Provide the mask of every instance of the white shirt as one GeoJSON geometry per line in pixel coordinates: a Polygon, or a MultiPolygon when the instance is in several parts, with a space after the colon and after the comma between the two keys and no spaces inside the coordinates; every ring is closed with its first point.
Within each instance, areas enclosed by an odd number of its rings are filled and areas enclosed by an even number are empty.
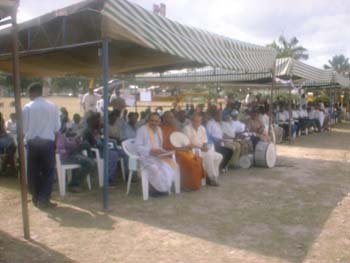
{"type": "Polygon", "coordinates": [[[219,122],[218,122],[213,119],[209,120],[206,126],[207,126],[208,132],[211,136],[217,139],[223,139],[223,131],[219,122]]]}
{"type": "Polygon", "coordinates": [[[288,117],[286,116],[285,112],[277,112],[276,117],[276,121],[278,124],[282,124],[287,122],[288,121],[288,117]]]}
{"type": "Polygon", "coordinates": [[[232,121],[225,121],[221,123],[221,127],[224,134],[229,137],[232,138],[234,138],[236,134],[235,135],[235,130],[232,125],[231,122],[232,121]]]}
{"type": "Polygon", "coordinates": [[[233,128],[235,131],[235,133],[241,133],[245,131],[245,124],[238,120],[232,120],[231,124],[233,128]]]}
{"type": "Polygon", "coordinates": [[[306,110],[302,109],[301,109],[299,113],[300,118],[307,118],[308,116],[308,114],[306,110]]]}
{"type": "Polygon", "coordinates": [[[7,123],[5,124],[7,132],[14,136],[17,134],[17,123],[12,121],[11,119],[5,122],[7,123]]]}
{"type": "Polygon", "coordinates": [[[87,93],[83,96],[82,100],[82,104],[85,112],[90,112],[88,111],[96,112],[97,110],[96,108],[97,102],[101,97],[102,96],[95,94],[91,94],[87,93]]]}
{"type": "Polygon", "coordinates": [[[103,111],[104,107],[103,108],[104,104],[104,99],[102,98],[100,99],[96,102],[96,111],[102,115],[100,116],[103,116],[103,112],[104,113],[103,111]]]}
{"type": "Polygon", "coordinates": [[[185,134],[190,140],[192,144],[199,148],[200,148],[204,145],[202,144],[208,143],[208,140],[205,129],[203,126],[199,126],[197,130],[191,125],[193,124],[188,124],[190,125],[185,126],[183,130],[183,131],[185,134]]]}
{"type": "Polygon", "coordinates": [[[59,131],[60,127],[60,123],[59,110],[57,106],[53,103],[44,99],[43,97],[37,97],[32,101],[27,104],[23,107],[23,128],[26,140],[28,141],[37,137],[48,140],[54,141],[55,137],[55,133],[59,131]]]}
{"type": "Polygon", "coordinates": [[[259,114],[259,119],[263,125],[264,127],[264,132],[267,133],[268,133],[269,125],[269,116],[266,114],[259,114]]]}

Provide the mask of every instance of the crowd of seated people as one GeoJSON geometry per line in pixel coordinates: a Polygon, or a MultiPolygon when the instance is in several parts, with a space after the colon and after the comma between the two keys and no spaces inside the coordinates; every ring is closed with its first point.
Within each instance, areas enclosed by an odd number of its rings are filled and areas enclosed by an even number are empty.
{"type": "Polygon", "coordinates": [[[274,110],[274,123],[279,127],[283,129],[283,134],[282,139],[286,140],[289,138],[289,134],[291,131],[291,136],[294,140],[298,136],[303,135],[307,135],[313,132],[318,132],[329,131],[330,124],[332,113],[332,108],[326,106],[322,103],[318,104],[305,104],[301,105],[293,104],[292,103],[290,111],[287,104],[282,101],[275,105],[274,110]],[[290,125],[290,131],[288,130],[290,125]]]}
{"type": "MultiPolygon", "coordinates": [[[[262,96],[254,97],[251,93],[247,101],[242,104],[231,96],[228,96],[226,105],[186,105],[185,110],[178,106],[166,112],[159,106],[153,113],[150,107],[140,113],[127,111],[124,104],[117,93],[112,109],[108,115],[108,127],[110,146],[108,150],[109,184],[115,186],[117,177],[120,160],[124,163],[124,169],[128,169],[128,157],[121,147],[122,142],[129,139],[135,139],[137,151],[140,157],[140,165],[149,178],[151,196],[157,196],[166,194],[174,180],[176,169],[180,172],[182,189],[188,191],[201,189],[204,178],[209,186],[219,186],[219,176],[230,168],[238,168],[240,156],[253,153],[258,141],[271,142],[272,138],[270,129],[269,104],[262,96]],[[173,132],[180,132],[187,136],[191,143],[182,147],[175,147],[171,142],[170,137],[173,132]],[[176,163],[165,153],[175,152],[176,163]]],[[[97,110],[86,111],[83,117],[76,113],[71,121],[68,112],[65,108],[61,108],[61,128],[56,140],[56,151],[59,155],[63,164],[76,163],[82,167],[74,173],[67,189],[72,192],[78,192],[83,191],[86,175],[96,171],[96,163],[93,148],[98,149],[100,155],[104,158],[103,145],[103,119],[97,110]]],[[[294,137],[312,132],[328,131],[332,113],[329,106],[321,104],[316,105],[307,103],[293,104],[289,112],[287,102],[279,101],[274,104],[272,122],[275,132],[280,132],[283,139],[287,139],[289,135],[289,119],[291,124],[291,132],[294,137]]],[[[0,122],[0,154],[6,154],[7,158],[4,163],[11,167],[15,168],[16,136],[16,116],[12,113],[6,124],[1,115],[0,122]]]]}

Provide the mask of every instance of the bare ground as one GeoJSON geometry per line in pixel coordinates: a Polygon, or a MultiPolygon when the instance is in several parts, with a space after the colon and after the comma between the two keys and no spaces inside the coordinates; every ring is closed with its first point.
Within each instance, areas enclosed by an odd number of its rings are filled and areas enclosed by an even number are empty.
{"type": "Polygon", "coordinates": [[[350,124],[344,124],[339,126],[330,133],[315,134],[300,138],[292,145],[278,145],[279,158],[277,167],[273,169],[254,168],[247,170],[233,170],[220,178],[220,188],[205,187],[195,192],[188,192],[143,202],[141,196],[140,183],[133,184],[130,197],[125,195],[125,185],[122,181],[117,188],[110,190],[110,213],[101,212],[101,192],[95,187],[93,191],[80,194],[68,194],[63,200],[54,191],[54,199],[59,202],[59,208],[44,213],[29,204],[32,240],[28,242],[22,239],[22,230],[19,194],[16,180],[8,177],[0,177],[0,262],[174,262],[300,262],[315,263],[350,262],[350,124]]]}

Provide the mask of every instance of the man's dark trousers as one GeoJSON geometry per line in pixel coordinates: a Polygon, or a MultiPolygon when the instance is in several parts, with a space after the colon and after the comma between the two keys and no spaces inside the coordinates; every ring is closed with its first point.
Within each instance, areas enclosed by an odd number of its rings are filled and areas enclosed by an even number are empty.
{"type": "Polygon", "coordinates": [[[29,140],[27,145],[28,147],[27,163],[28,179],[28,183],[29,189],[32,195],[32,200],[35,205],[38,201],[44,203],[49,201],[51,196],[53,180],[54,178],[55,156],[55,145],[54,141],[47,140],[39,138],[34,138],[36,139],[29,140]]]}

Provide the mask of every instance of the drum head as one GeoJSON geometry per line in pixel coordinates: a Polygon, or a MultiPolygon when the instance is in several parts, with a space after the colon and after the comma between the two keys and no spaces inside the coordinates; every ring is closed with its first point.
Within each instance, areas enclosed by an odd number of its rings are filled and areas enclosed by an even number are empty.
{"type": "Polygon", "coordinates": [[[269,143],[269,144],[266,150],[266,164],[268,168],[273,168],[275,166],[277,158],[276,149],[275,145],[273,143],[269,143]]]}
{"type": "Polygon", "coordinates": [[[244,169],[247,169],[251,167],[253,163],[253,156],[251,155],[244,155],[240,157],[239,162],[240,167],[244,169]]]}
{"type": "Polygon", "coordinates": [[[178,148],[188,146],[190,144],[190,140],[188,138],[184,133],[178,132],[172,132],[170,136],[170,142],[174,147],[178,148]]]}

